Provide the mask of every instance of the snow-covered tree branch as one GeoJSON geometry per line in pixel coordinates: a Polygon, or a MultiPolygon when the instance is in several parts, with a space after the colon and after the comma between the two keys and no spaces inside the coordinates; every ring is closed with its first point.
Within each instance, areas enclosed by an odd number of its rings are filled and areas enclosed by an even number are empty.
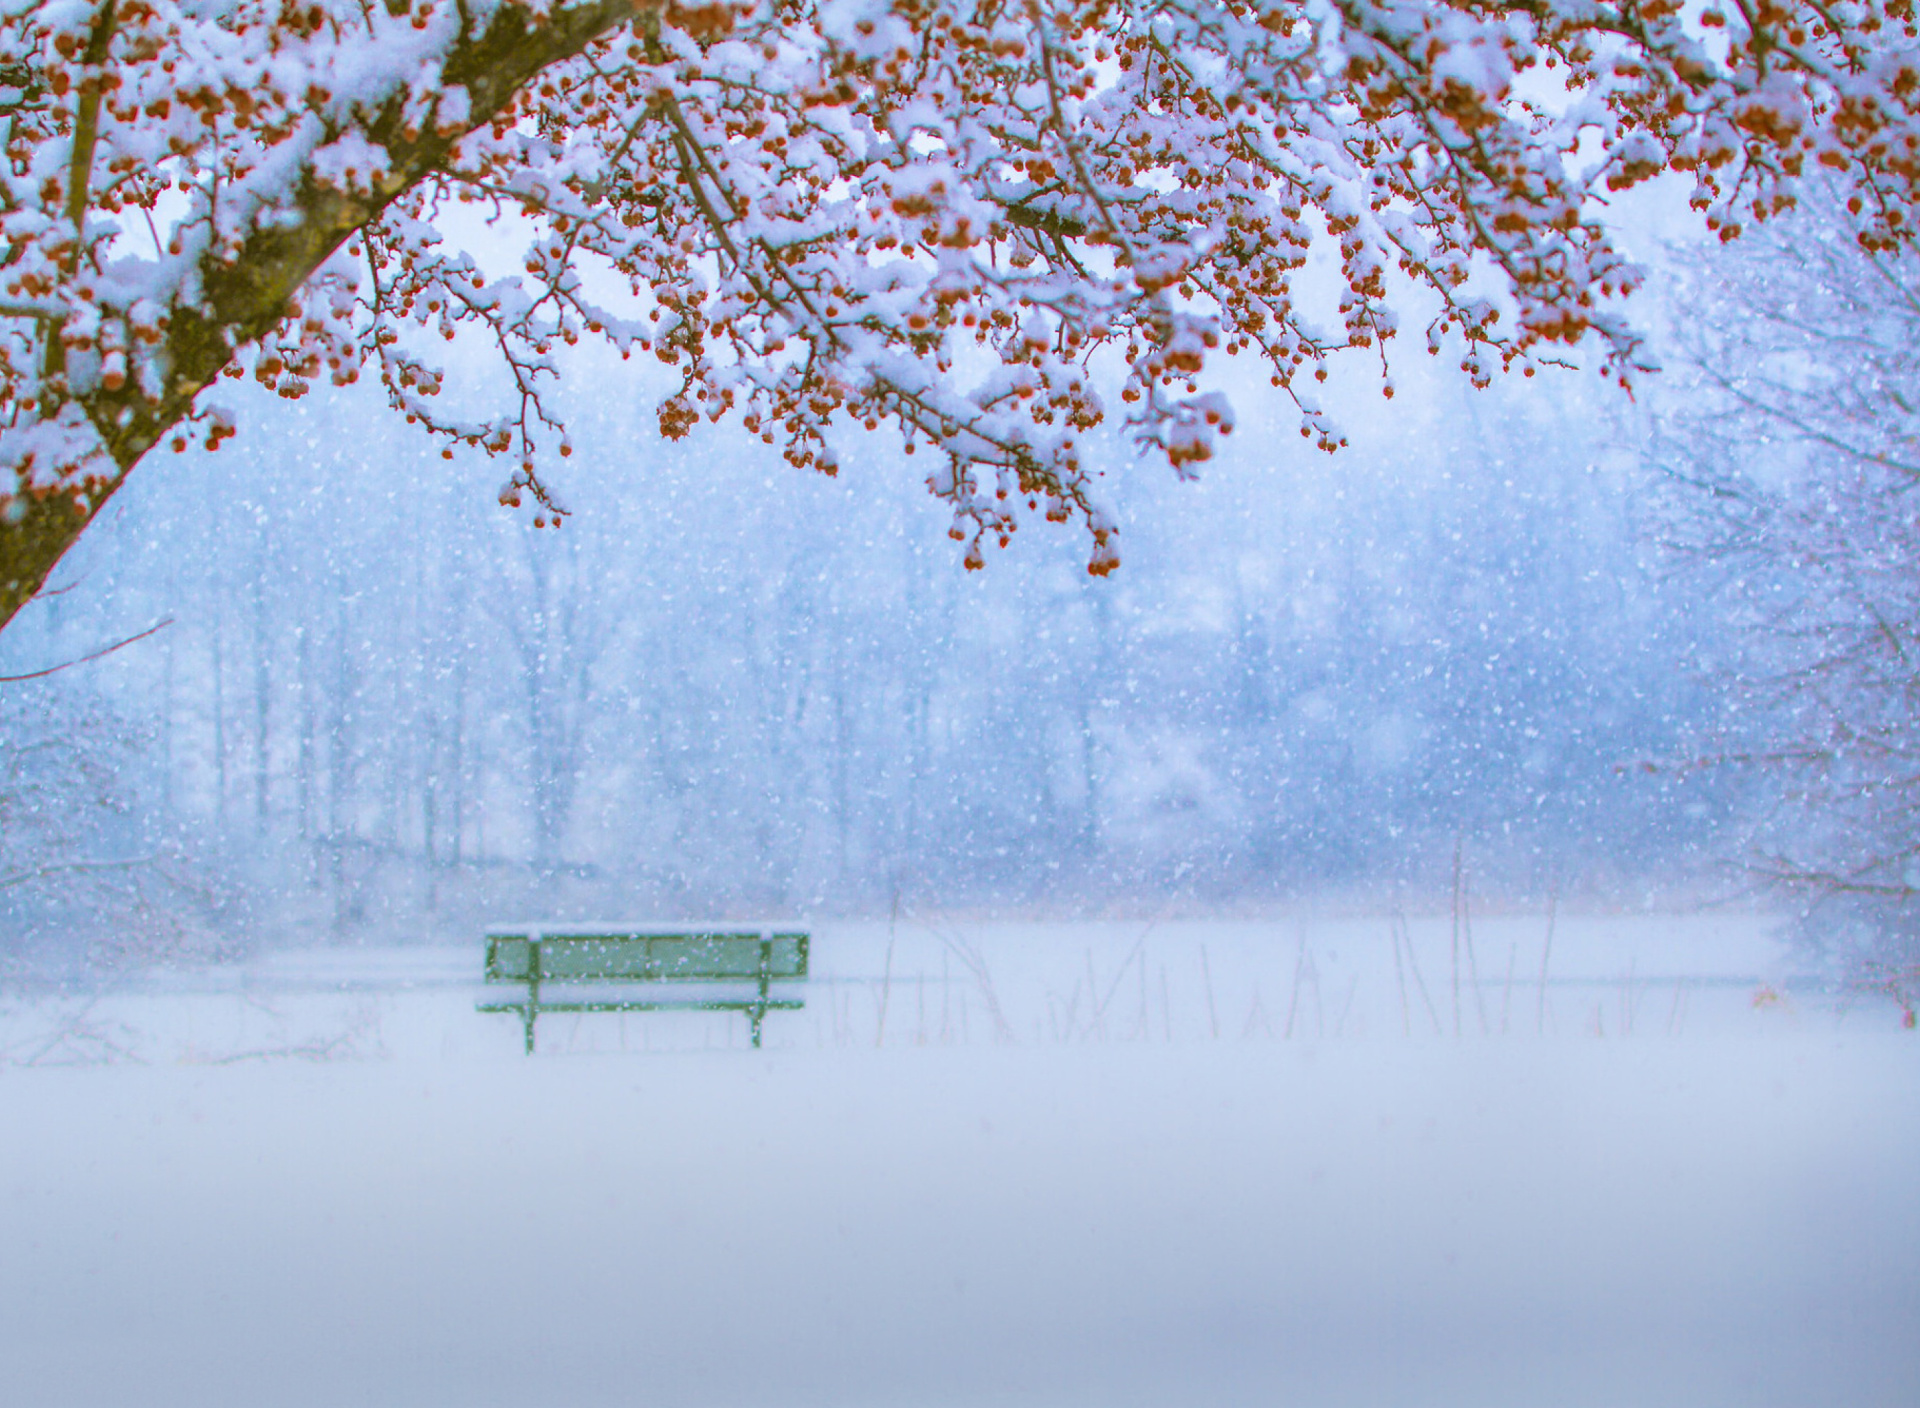
{"type": "Polygon", "coordinates": [[[713,3],[369,0],[16,0],[0,11],[0,474],[0,622],[11,617],[144,454],[233,433],[233,417],[203,394],[222,375],[251,375],[289,398],[374,368],[394,409],[446,443],[507,458],[504,499],[560,521],[547,456],[570,449],[551,395],[560,347],[591,337],[660,359],[681,381],[658,411],[669,437],[732,411],[795,464],[833,471],[829,427],[890,425],[936,458],[928,487],[951,504],[970,567],[1031,514],[1087,526],[1097,574],[1118,564],[1114,527],[1077,445],[1109,412],[1095,383],[1116,374],[1133,430],[1183,472],[1207,458],[1234,411],[1209,378],[1219,353],[1260,360],[1313,443],[1332,450],[1343,437],[1313,392],[1336,353],[1379,359],[1411,308],[1472,380],[1563,358],[1579,343],[1616,379],[1641,369],[1638,341],[1617,301],[1640,281],[1598,218],[1606,194],[1671,169],[1693,174],[1696,204],[1725,236],[1792,204],[1796,182],[1818,167],[1842,183],[1870,248],[1909,241],[1920,187],[1920,65],[1908,0],[1749,4],[1686,15],[1674,0],[1486,5],[1469,0],[980,0],[717,0],[713,3]],[[509,393],[489,415],[441,411],[442,372],[425,347],[468,330],[499,355],[509,393]],[[484,218],[529,234],[521,269],[502,272],[459,244],[484,218]],[[1325,245],[1338,272],[1337,308],[1315,309],[1308,254],[1325,245]]]}
{"type": "Polygon", "coordinates": [[[1914,254],[1861,250],[1836,211],[1776,226],[1705,280],[1681,290],[1681,301],[1698,315],[1682,346],[1692,364],[1654,452],[1672,486],[1666,529],[1670,544],[1738,629],[1717,672],[1738,732],[1731,747],[1710,740],[1686,766],[1752,776],[1763,797],[1747,862],[1753,874],[1814,910],[1808,933],[1843,956],[1914,960],[1916,900],[1920,900],[1920,741],[1915,705],[1920,699],[1920,522],[1912,495],[1920,475],[1914,395],[1920,278],[1914,254]]]}

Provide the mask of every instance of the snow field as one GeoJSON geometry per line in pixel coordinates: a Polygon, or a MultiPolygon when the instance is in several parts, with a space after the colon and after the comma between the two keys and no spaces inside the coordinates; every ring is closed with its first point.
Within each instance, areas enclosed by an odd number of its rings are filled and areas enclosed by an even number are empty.
{"type": "MultiPolygon", "coordinates": [[[[896,977],[879,1048],[870,987],[854,987],[845,1042],[814,993],[776,1046],[620,1053],[608,1048],[612,1020],[553,1025],[551,1055],[522,1059],[511,1020],[473,1014],[470,988],[428,984],[433,959],[404,953],[281,959],[279,992],[147,991],[100,999],[86,1020],[129,1043],[118,1058],[78,1036],[28,1067],[18,1044],[47,1003],[13,1009],[0,1090],[0,1338],[11,1408],[667,1404],[667,1408],[905,1405],[1433,1405],[1676,1408],[1910,1404],[1920,1373],[1920,1207],[1910,1180],[1920,1149],[1920,1046],[1881,1010],[1728,1003],[1722,1020],[1601,1041],[1568,1022],[1546,1037],[1404,1036],[1393,989],[1367,1032],[1315,1035],[1296,1009],[1295,1038],[1203,1034],[1200,994],[1175,1007],[1174,1040],[1131,1038],[1116,994],[1104,1033],[998,1043],[969,1015],[970,1040],[942,1044],[896,977]],[[376,1014],[332,1049],[299,1049],[356,1006],[376,1014]]],[[[1087,964],[1105,989],[1142,926],[1112,935],[971,932],[1018,1036],[1087,964]]],[[[1217,1004],[1251,1005],[1242,979],[1299,965],[1217,925],[1205,931],[1217,1004]]],[[[823,934],[816,958],[863,968],[883,925],[823,934]]],[[[1171,975],[1188,931],[1155,929],[1171,975]]],[[[684,1045],[703,1019],[646,1028],[684,1045]]],[[[922,970],[899,925],[895,971],[922,970]]]]}

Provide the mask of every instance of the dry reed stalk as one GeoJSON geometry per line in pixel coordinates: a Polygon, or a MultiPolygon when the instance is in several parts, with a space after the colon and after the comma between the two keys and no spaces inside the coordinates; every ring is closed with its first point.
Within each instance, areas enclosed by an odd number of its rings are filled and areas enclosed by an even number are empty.
{"type": "Polygon", "coordinates": [[[942,957],[941,1014],[940,1018],[939,1041],[942,1045],[952,1045],[950,964],[950,955],[943,950],[942,957]]]}
{"type": "Polygon", "coordinates": [[[1557,882],[1550,890],[1545,940],[1543,948],[1538,988],[1537,1035],[1544,1035],[1546,1012],[1546,995],[1549,964],[1557,911],[1557,882]]]}
{"type": "Polygon", "coordinates": [[[1484,997],[1484,987],[1478,974],[1476,954],[1472,938],[1470,901],[1466,876],[1463,870],[1460,891],[1460,920],[1470,984],[1475,998],[1476,1009],[1483,1038],[1490,1036],[1490,1025],[1484,997]]]}
{"type": "Polygon", "coordinates": [[[1306,958],[1307,941],[1305,928],[1303,924],[1300,930],[1299,945],[1293,977],[1291,994],[1283,1039],[1291,1040],[1294,1034],[1302,976],[1306,958]]]}
{"type": "Polygon", "coordinates": [[[1396,915],[1389,922],[1389,934],[1395,964],[1397,987],[1403,1014],[1403,1035],[1410,1039],[1411,1033],[1410,1003],[1407,989],[1404,962],[1401,954],[1399,929],[1396,915]]]}
{"type": "Polygon", "coordinates": [[[899,910],[899,897],[897,889],[894,893],[889,923],[889,935],[883,968],[883,976],[877,1004],[876,1035],[875,1048],[883,1047],[887,1010],[890,999],[891,981],[891,969],[897,932],[897,922],[899,910]]]}
{"type": "Polygon", "coordinates": [[[1098,986],[1090,946],[1085,951],[1087,973],[1089,1004],[1091,1012],[1087,1030],[1090,1036],[1097,1035],[1102,1042],[1107,1038],[1104,1017],[1106,1004],[1098,998],[1098,986]]]}
{"type": "Polygon", "coordinates": [[[1317,962],[1309,955],[1307,977],[1312,983],[1315,1003],[1316,1035],[1318,1039],[1325,1039],[1325,1015],[1323,990],[1320,980],[1317,962]]]}
{"type": "Polygon", "coordinates": [[[1244,1041],[1252,1038],[1256,1020],[1265,1030],[1270,1040],[1274,1035],[1270,1022],[1265,1011],[1259,990],[1256,985],[1242,1037],[1244,1041]]]}
{"type": "Polygon", "coordinates": [[[1071,1039],[1075,1031],[1081,980],[1076,979],[1075,985],[1064,1002],[1055,991],[1049,990],[1047,1000],[1048,1020],[1056,1043],[1062,1043],[1071,1039]]]}
{"type": "Polygon", "coordinates": [[[1139,1023],[1137,1040],[1147,1041],[1151,1039],[1147,968],[1144,952],[1142,952],[1139,964],[1139,1023]]]}
{"type": "Polygon", "coordinates": [[[1213,987],[1211,981],[1207,949],[1204,943],[1199,946],[1210,1026],[1211,1036],[1216,1042],[1219,1038],[1219,1025],[1213,987]]]}
{"type": "Polygon", "coordinates": [[[1451,989],[1454,1036],[1457,1041],[1462,1036],[1462,1017],[1460,995],[1461,877],[1463,838],[1457,836],[1453,862],[1452,899],[1451,910],[1452,919],[1450,957],[1451,989]]]}
{"type": "Polygon", "coordinates": [[[921,924],[937,938],[962,964],[972,978],[994,1024],[996,1042],[1011,1043],[1017,1040],[999,1002],[989,967],[977,949],[957,934],[949,934],[922,919],[921,924]]]}
{"type": "Polygon", "coordinates": [[[1355,1001],[1359,979],[1359,974],[1355,973],[1350,982],[1348,993],[1339,1018],[1336,1024],[1335,1039],[1340,1039],[1344,1033],[1345,1026],[1355,1001]]]}
{"type": "Polygon", "coordinates": [[[1444,1035],[1444,1029],[1417,962],[1417,956],[1411,941],[1410,926],[1403,916],[1398,916],[1401,928],[1401,936],[1409,967],[1414,977],[1416,985],[1433,1024],[1436,1036],[1444,1035]]]}
{"type": "MultiPolygon", "coordinates": [[[[1116,972],[1104,998],[1098,1001],[1094,1020],[1099,1023],[1101,1037],[1105,1037],[1104,1016],[1129,968],[1137,957],[1141,964],[1143,986],[1145,969],[1144,940],[1147,935],[1143,932],[1116,972]]],[[[1090,948],[1087,952],[1089,981],[1094,976],[1090,948]]],[[[1098,989],[1090,989],[1090,998],[1092,992],[1098,989]]],[[[1149,924],[1148,933],[1153,927],[1149,924]]]]}

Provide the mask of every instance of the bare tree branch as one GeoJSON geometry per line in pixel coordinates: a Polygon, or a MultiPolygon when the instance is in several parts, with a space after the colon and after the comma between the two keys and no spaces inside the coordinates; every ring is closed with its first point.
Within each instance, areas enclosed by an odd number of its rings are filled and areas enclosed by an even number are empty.
{"type": "Polygon", "coordinates": [[[173,618],[169,617],[141,632],[81,657],[39,670],[20,674],[0,676],[0,684],[16,683],[45,677],[73,667],[100,659],[151,636],[173,624],[173,618]]]}

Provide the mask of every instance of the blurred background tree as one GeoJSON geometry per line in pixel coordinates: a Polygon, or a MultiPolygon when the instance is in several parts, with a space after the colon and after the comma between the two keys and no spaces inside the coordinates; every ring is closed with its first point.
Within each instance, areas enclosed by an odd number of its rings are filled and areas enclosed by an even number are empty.
{"type": "Polygon", "coordinates": [[[1834,200],[1754,234],[1713,268],[1678,281],[1671,304],[1684,361],[1658,399],[1652,457],[1665,478],[1662,531],[1696,587],[1708,593],[1731,631],[1711,652],[1709,675],[1729,694],[1726,732],[1701,736],[1692,766],[1745,771],[1753,790],[1743,862],[1751,875],[1796,900],[1804,934],[1843,966],[1920,962],[1920,488],[1920,261],[1910,249],[1864,249],[1834,200]]]}

